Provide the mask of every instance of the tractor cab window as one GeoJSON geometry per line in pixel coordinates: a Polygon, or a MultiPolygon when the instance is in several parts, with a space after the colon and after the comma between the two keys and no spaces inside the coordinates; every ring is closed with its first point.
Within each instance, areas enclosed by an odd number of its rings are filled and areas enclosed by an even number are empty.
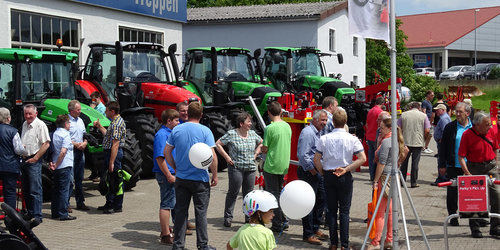
{"type": "Polygon", "coordinates": [[[117,82],[116,73],[116,53],[114,48],[108,47],[102,48],[102,61],[93,58],[93,53],[90,53],[87,65],[88,65],[85,71],[86,76],[100,83],[101,86],[107,94],[109,99],[113,101],[116,100],[114,94],[114,90],[116,86],[117,82]]]}
{"type": "Polygon", "coordinates": [[[200,93],[203,100],[203,103],[208,104],[212,104],[212,96],[211,98],[212,90],[212,71],[211,66],[212,68],[211,58],[209,53],[204,53],[202,57],[202,63],[196,63],[194,58],[190,59],[186,67],[187,71],[186,79],[194,84],[200,93]]]}
{"type": "Polygon", "coordinates": [[[14,80],[13,80],[15,73],[14,75],[14,70],[15,68],[13,64],[6,62],[0,62],[0,107],[4,107],[10,109],[15,98],[15,91],[14,80]]]}
{"type": "Polygon", "coordinates": [[[160,51],[150,50],[138,50],[134,51],[123,51],[123,75],[124,79],[128,78],[131,82],[153,82],[168,81],[167,75],[165,69],[165,63],[162,56],[160,51]]]}
{"type": "Polygon", "coordinates": [[[254,81],[253,77],[254,77],[253,73],[251,66],[250,59],[247,55],[243,54],[234,53],[230,53],[226,54],[217,56],[217,66],[218,70],[217,75],[219,79],[223,79],[225,81],[254,81]]]}
{"type": "Polygon", "coordinates": [[[321,65],[319,55],[318,55],[314,53],[294,53],[293,55],[293,59],[294,65],[293,65],[296,76],[301,77],[299,76],[312,75],[323,76],[322,68],[321,65]]]}
{"type": "Polygon", "coordinates": [[[73,99],[74,97],[73,77],[72,76],[73,72],[71,63],[63,62],[40,62],[35,61],[23,64],[21,67],[21,96],[24,101],[40,101],[45,98],[56,97],[66,99],[73,99]]]}
{"type": "Polygon", "coordinates": [[[286,53],[282,51],[278,52],[279,51],[272,51],[266,53],[264,65],[264,75],[269,78],[275,83],[275,87],[282,93],[286,88],[285,84],[287,80],[286,57],[286,53]]]}

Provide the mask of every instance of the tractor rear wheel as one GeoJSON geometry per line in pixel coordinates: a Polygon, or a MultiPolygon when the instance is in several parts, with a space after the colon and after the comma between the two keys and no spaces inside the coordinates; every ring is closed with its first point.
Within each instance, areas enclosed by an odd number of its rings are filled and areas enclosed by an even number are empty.
{"type": "Polygon", "coordinates": [[[131,189],[137,185],[135,184],[139,181],[142,171],[141,166],[143,162],[141,155],[141,150],[139,146],[139,142],[136,138],[136,134],[132,133],[130,129],[127,129],[124,148],[122,148],[123,152],[122,165],[122,169],[131,175],[130,181],[124,181],[124,190],[127,191],[131,189]]]}
{"type": "MultiPolygon", "coordinates": [[[[212,113],[208,113],[203,116],[200,122],[204,125],[210,128],[213,134],[215,141],[216,141],[225,134],[227,133],[227,131],[233,128],[227,117],[222,114],[218,112],[214,112],[212,113]]],[[[227,168],[227,164],[224,158],[219,154],[217,150],[216,151],[218,162],[218,171],[221,171],[227,168]]]]}
{"type": "Polygon", "coordinates": [[[127,121],[130,129],[136,134],[136,137],[139,141],[140,148],[142,152],[142,158],[143,162],[142,167],[142,177],[153,177],[153,173],[152,171],[154,166],[153,157],[154,143],[154,139],[157,127],[160,127],[157,118],[154,117],[153,114],[138,114],[133,116],[127,117],[127,121]]]}

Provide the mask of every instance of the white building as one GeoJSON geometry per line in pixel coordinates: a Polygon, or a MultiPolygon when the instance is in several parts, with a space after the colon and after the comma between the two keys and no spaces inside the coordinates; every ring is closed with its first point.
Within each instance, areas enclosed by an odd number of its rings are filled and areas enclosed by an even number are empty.
{"type": "Polygon", "coordinates": [[[319,48],[323,53],[343,53],[344,63],[339,65],[336,57],[323,57],[327,73],[341,73],[343,81],[348,83],[353,82],[360,86],[365,86],[365,39],[351,36],[349,32],[347,9],[347,1],[335,1],[333,2],[325,2],[294,4],[262,5],[229,7],[193,8],[187,9],[187,22],[183,28],[183,48],[200,47],[221,47],[226,46],[247,48],[253,51],[258,48],[277,46],[295,47],[310,46],[319,48]]]}
{"type": "Polygon", "coordinates": [[[182,52],[182,23],[186,21],[186,0],[121,0],[117,1],[99,0],[0,0],[0,32],[5,35],[0,36],[0,48],[32,48],[44,50],[56,50],[55,41],[59,38],[63,39],[63,50],[78,53],[80,57],[80,64],[84,63],[89,51],[88,44],[99,42],[130,41],[139,41],[160,43],[166,47],[173,43],[178,43],[178,51],[182,52]]]}

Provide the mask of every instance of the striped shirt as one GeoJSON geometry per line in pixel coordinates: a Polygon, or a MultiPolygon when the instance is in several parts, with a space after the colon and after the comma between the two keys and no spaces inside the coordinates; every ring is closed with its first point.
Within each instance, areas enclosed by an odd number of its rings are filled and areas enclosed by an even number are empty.
{"type": "Polygon", "coordinates": [[[111,122],[103,139],[103,149],[111,149],[113,140],[118,140],[120,141],[119,146],[122,147],[124,146],[126,133],[126,127],[124,119],[119,115],[117,115],[111,122]]]}

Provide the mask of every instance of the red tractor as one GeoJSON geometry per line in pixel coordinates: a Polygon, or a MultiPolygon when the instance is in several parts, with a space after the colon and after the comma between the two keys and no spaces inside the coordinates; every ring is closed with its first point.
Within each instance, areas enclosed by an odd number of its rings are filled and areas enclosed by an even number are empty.
{"type": "MultiPolygon", "coordinates": [[[[168,53],[163,50],[163,46],[151,43],[125,43],[117,41],[113,44],[99,43],[88,45],[91,49],[85,66],[79,75],[79,80],[75,83],[80,86],[79,90],[84,97],[89,98],[92,92],[97,91],[101,94],[103,103],[110,101],[118,101],[121,108],[121,115],[125,120],[128,128],[135,133],[140,145],[142,160],[142,174],[146,177],[152,177],[153,159],[153,147],[154,135],[160,126],[158,121],[164,109],[174,109],[179,102],[201,101],[199,97],[184,88],[180,87],[179,72],[175,54],[177,48],[176,44],[169,45],[168,53]]],[[[134,155],[139,152],[130,152],[134,155]]]]}

